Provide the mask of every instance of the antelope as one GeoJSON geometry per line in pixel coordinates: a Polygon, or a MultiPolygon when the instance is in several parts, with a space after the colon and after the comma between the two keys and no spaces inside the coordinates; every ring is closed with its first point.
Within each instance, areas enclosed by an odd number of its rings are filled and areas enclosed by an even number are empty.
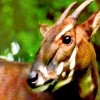
{"type": "Polygon", "coordinates": [[[94,100],[98,90],[98,73],[96,61],[96,55],[92,44],[90,41],[92,34],[94,34],[99,27],[100,17],[100,11],[96,12],[85,22],[81,24],[78,24],[77,21],[78,17],[86,6],[87,6],[94,0],[87,0],[82,3],[70,16],[69,13],[72,8],[73,8],[76,3],[72,3],[64,12],[61,16],[59,20],[52,26],[49,27],[45,25],[41,25],[40,30],[44,37],[44,39],[38,52],[35,59],[34,64],[29,63],[17,62],[11,62],[1,59],[0,60],[0,100],[62,100],[60,99],[66,100],[64,99],[71,100],[94,100]]]}
{"type": "Polygon", "coordinates": [[[92,35],[96,32],[100,25],[100,11],[98,11],[94,13],[86,21],[80,24],[77,23],[78,18],[81,13],[93,0],[86,0],[71,14],[69,14],[71,9],[73,8],[76,3],[77,2],[72,3],[64,12],[61,16],[59,20],[52,26],[48,26],[44,24],[40,26],[40,31],[43,35],[44,39],[37,54],[34,62],[32,65],[27,81],[28,85],[31,87],[33,92],[35,93],[39,93],[43,92],[48,94],[51,95],[52,99],[57,100],[61,100],[63,97],[63,100],[95,100],[96,95],[98,90],[98,71],[96,61],[96,54],[93,46],[90,40],[92,35]]]}

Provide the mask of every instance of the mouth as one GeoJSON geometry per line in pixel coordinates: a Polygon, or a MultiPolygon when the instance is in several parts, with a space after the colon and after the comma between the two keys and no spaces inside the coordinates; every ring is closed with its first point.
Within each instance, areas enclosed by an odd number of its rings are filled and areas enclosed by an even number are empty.
{"type": "Polygon", "coordinates": [[[46,82],[42,85],[36,86],[31,90],[34,92],[54,92],[62,87],[66,85],[72,81],[72,78],[74,71],[73,69],[69,74],[68,77],[67,77],[63,80],[58,81],[57,79],[51,79],[46,82]]]}
{"type": "Polygon", "coordinates": [[[57,81],[53,79],[51,79],[49,80],[42,85],[36,86],[31,90],[34,92],[43,92],[52,91],[53,90],[55,85],[57,81]]]}
{"type": "Polygon", "coordinates": [[[33,92],[51,92],[54,91],[55,87],[58,82],[59,76],[58,74],[60,74],[62,71],[61,68],[58,68],[56,69],[56,73],[55,72],[54,70],[53,71],[47,71],[46,68],[41,66],[39,67],[39,74],[38,74],[38,79],[35,86],[32,86],[32,90],[33,90],[33,92]],[[46,80],[46,76],[48,76],[46,80]],[[61,71],[59,71],[60,69],[61,71]],[[40,74],[40,73],[42,73],[40,74]],[[57,74],[57,75],[56,74],[57,74]]]}
{"type": "Polygon", "coordinates": [[[33,92],[53,92],[57,90],[70,82],[71,79],[69,75],[69,78],[66,73],[67,72],[63,72],[64,68],[64,62],[61,62],[57,68],[56,68],[54,72],[54,70],[50,72],[45,69],[46,68],[41,66],[41,67],[38,68],[42,70],[39,71],[43,73],[41,75],[39,72],[38,76],[38,79],[35,85],[31,84],[33,85],[31,87],[33,92]],[[47,77],[48,75],[48,79],[43,78],[46,76],[45,73],[47,73],[48,71],[47,77]],[[41,76],[44,75],[45,75],[45,76],[41,76]],[[54,74],[55,72],[55,76],[54,74]]]}

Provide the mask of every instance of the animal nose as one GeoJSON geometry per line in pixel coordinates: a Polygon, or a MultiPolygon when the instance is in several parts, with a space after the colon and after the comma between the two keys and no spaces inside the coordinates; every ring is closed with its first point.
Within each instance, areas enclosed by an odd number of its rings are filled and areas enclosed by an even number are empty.
{"type": "Polygon", "coordinates": [[[36,85],[38,77],[38,73],[34,71],[32,71],[29,75],[27,81],[28,85],[32,88],[36,85]]]}

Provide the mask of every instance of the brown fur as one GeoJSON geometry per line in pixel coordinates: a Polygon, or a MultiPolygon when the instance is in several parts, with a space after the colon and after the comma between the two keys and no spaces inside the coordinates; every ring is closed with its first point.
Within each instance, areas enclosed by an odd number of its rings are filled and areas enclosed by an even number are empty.
{"type": "Polygon", "coordinates": [[[28,85],[26,79],[27,81],[27,76],[28,76],[31,65],[32,64],[25,63],[11,62],[1,59],[0,60],[0,100],[52,100],[50,99],[51,97],[46,93],[33,93],[31,89],[28,85]]]}
{"type": "MultiPolygon", "coordinates": [[[[92,33],[92,28],[91,26],[94,20],[97,13],[95,13],[85,22],[79,25],[76,24],[79,13],[75,18],[71,15],[64,19],[60,19],[63,20],[59,22],[59,24],[56,23],[53,27],[49,27],[43,26],[41,27],[46,29],[40,29],[43,33],[44,39],[42,43],[33,65],[32,69],[30,64],[26,63],[10,62],[1,59],[0,62],[0,100],[51,100],[62,100],[60,99],[67,100],[94,100],[96,96],[98,89],[98,72],[96,62],[96,55],[93,47],[90,41],[90,40],[92,33]],[[61,87],[57,90],[53,92],[51,91],[53,90],[47,89],[48,93],[46,92],[36,93],[32,92],[32,90],[28,85],[26,79],[27,81],[28,76],[32,71],[38,73],[38,78],[40,74],[45,81],[43,82],[47,82],[49,79],[53,79],[52,78],[58,82],[67,78],[67,74],[68,72],[68,76],[73,70],[73,73],[71,77],[71,81],[70,81],[61,87]],[[75,59],[75,65],[73,69],[70,68],[71,62],[70,65],[66,65],[66,62],[69,61],[69,60],[72,55],[72,54],[76,47],[77,47],[77,51],[75,59]],[[71,23],[73,26],[70,30],[66,31],[61,37],[56,40],[55,39],[57,35],[62,32],[64,28],[70,25],[71,23]],[[56,68],[60,66],[58,65],[63,62],[64,63],[62,72],[60,74],[62,75],[57,75],[56,72],[56,68]],[[62,42],[62,40],[64,36],[70,36],[72,41],[68,44],[62,42]],[[46,67],[48,74],[46,78],[43,68],[44,68],[46,67]],[[66,74],[64,78],[63,78],[62,74],[64,70],[64,73],[66,70],[66,74]],[[42,71],[38,68],[42,67],[42,71]],[[85,92],[85,87],[86,86],[87,91],[85,92]],[[29,73],[29,71],[31,67],[31,71],[29,73]]],[[[92,2],[92,0],[88,0],[84,3],[91,2],[92,2]]],[[[78,9],[75,10],[77,11],[73,14],[77,14],[78,9]]],[[[34,86],[38,85],[35,82],[34,86]]],[[[83,7],[81,6],[81,8],[85,8],[83,7]]],[[[37,82],[39,78],[36,81],[37,82]]],[[[32,84],[34,83],[33,81],[32,84]]],[[[54,86],[56,85],[55,83],[54,86]]]]}

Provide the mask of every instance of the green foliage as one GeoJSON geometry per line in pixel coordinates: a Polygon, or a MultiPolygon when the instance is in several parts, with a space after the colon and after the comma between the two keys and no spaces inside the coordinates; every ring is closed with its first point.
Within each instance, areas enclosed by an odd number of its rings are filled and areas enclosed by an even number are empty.
{"type": "MultiPolygon", "coordinates": [[[[39,31],[39,25],[42,23],[46,23],[50,25],[52,25],[58,18],[61,14],[64,9],[71,3],[75,1],[73,0],[0,0],[0,42],[1,46],[0,49],[0,53],[1,57],[8,57],[10,56],[15,59],[13,60],[22,61],[33,61],[34,58],[37,51],[38,50],[42,40],[43,39],[39,31]],[[19,47],[19,51],[15,54],[14,55],[12,49],[11,44],[16,42],[19,47]]],[[[80,18],[81,22],[88,18],[92,12],[93,12],[99,9],[100,7],[99,3],[95,2],[92,4],[87,8],[85,14],[84,12],[80,18]]],[[[80,3],[84,0],[76,0],[80,3]]],[[[100,40],[98,40],[99,41],[100,43],[100,40]]]]}

